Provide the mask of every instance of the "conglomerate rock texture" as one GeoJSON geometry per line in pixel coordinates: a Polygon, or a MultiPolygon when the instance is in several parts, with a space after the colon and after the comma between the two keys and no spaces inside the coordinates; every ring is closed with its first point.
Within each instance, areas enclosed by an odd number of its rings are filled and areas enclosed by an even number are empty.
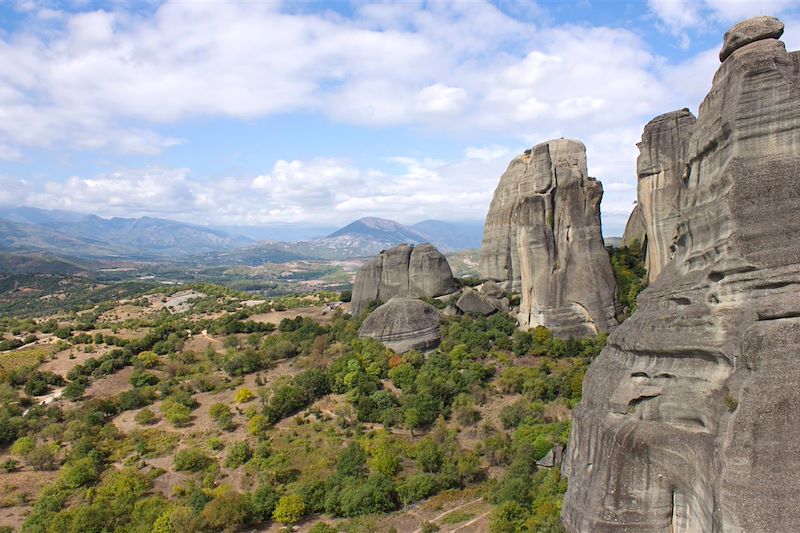
{"type": "Polygon", "coordinates": [[[679,196],[683,187],[682,177],[687,165],[687,154],[689,142],[696,120],[693,114],[687,108],[661,115],[653,119],[645,126],[641,141],[638,145],[640,152],[637,162],[638,188],[637,197],[644,230],[645,266],[648,273],[648,282],[653,283],[669,260],[672,252],[671,246],[675,236],[679,215],[679,196]]]}
{"type": "Polygon", "coordinates": [[[604,247],[600,221],[600,203],[603,192],[601,183],[587,175],[585,146],[577,140],[559,139],[540,144],[513,160],[500,180],[487,215],[480,260],[480,274],[482,278],[499,282],[504,288],[522,292],[518,321],[523,328],[541,325],[548,327],[558,336],[584,336],[615,327],[615,282],[609,257],[604,247]]]}
{"type": "Polygon", "coordinates": [[[376,339],[395,351],[401,353],[411,350],[425,350],[437,347],[441,339],[439,330],[440,316],[436,308],[420,300],[411,298],[394,297],[367,316],[358,332],[359,337],[370,337],[376,339]]]}
{"type": "Polygon", "coordinates": [[[455,292],[458,288],[446,258],[432,244],[421,244],[415,247],[407,244],[402,244],[388,250],[383,251],[374,259],[362,267],[357,273],[353,286],[351,303],[350,307],[353,314],[357,314],[373,301],[385,302],[395,296],[418,297],[435,297],[455,292]]]}
{"type": "MultiPolygon", "coordinates": [[[[576,409],[564,470],[570,481],[561,515],[568,531],[597,533],[792,532],[800,529],[800,264],[800,52],[787,53],[782,42],[766,34],[731,51],[715,75],[711,91],[701,105],[688,148],[686,178],[680,194],[680,213],[674,255],[655,282],[640,295],[636,312],[610,335],[606,348],[591,365],[585,379],[582,404],[576,409]]],[[[738,32],[752,36],[753,31],[738,24],[738,32]]]]}

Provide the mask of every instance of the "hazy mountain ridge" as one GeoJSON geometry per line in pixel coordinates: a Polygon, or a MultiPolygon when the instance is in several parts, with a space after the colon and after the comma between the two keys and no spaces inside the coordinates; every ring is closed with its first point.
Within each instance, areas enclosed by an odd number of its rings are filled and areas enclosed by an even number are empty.
{"type": "Polygon", "coordinates": [[[429,241],[445,254],[478,246],[481,238],[482,222],[450,222],[426,220],[410,226],[391,220],[375,217],[361,218],[323,237],[294,241],[258,240],[230,231],[156,218],[108,218],[66,211],[22,207],[0,210],[0,251],[11,253],[43,253],[61,257],[100,259],[169,260],[178,261],[192,258],[216,264],[230,262],[249,266],[300,260],[337,260],[372,257],[381,251],[401,243],[418,244],[429,241]]]}
{"type": "Polygon", "coordinates": [[[146,217],[138,218],[104,218],[65,211],[47,210],[25,207],[0,211],[0,247],[8,251],[33,251],[80,257],[135,257],[144,258],[164,256],[182,256],[219,251],[249,244],[253,241],[246,237],[230,234],[219,230],[163,219],[146,217]]]}

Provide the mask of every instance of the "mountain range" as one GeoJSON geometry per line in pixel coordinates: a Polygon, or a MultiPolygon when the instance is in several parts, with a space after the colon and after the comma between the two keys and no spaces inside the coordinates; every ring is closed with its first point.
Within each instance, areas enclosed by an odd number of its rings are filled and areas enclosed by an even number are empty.
{"type": "MultiPolygon", "coordinates": [[[[450,222],[427,220],[408,226],[392,220],[373,217],[359,219],[322,237],[294,241],[258,240],[248,236],[259,234],[254,227],[246,227],[240,233],[235,226],[221,229],[150,217],[132,218],[108,218],[62,210],[47,210],[29,207],[0,208],[0,253],[50,254],[57,257],[101,259],[130,259],[137,260],[184,259],[200,256],[205,260],[257,265],[267,262],[283,262],[302,259],[344,259],[370,257],[385,249],[404,242],[414,244],[430,241],[444,253],[481,246],[482,222],[450,222]]],[[[260,235],[268,236],[267,227],[260,235]]],[[[281,236],[288,234],[284,226],[281,236]]]]}

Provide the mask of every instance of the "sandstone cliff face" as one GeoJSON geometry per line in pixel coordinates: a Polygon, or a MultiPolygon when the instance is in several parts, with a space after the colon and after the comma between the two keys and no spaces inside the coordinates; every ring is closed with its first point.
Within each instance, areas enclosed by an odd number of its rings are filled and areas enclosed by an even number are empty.
{"type": "Polygon", "coordinates": [[[630,215],[625,227],[621,242],[621,246],[628,246],[632,245],[634,241],[638,241],[640,246],[645,245],[645,229],[644,222],[642,218],[641,210],[637,202],[630,215]]]}
{"type": "Polygon", "coordinates": [[[669,260],[672,253],[671,246],[675,237],[679,214],[679,196],[683,187],[682,177],[686,169],[689,140],[696,121],[694,116],[687,108],[656,117],[645,126],[641,141],[638,145],[640,153],[637,163],[638,187],[638,204],[644,229],[645,264],[648,274],[648,282],[653,283],[669,260]]]}
{"type": "Polygon", "coordinates": [[[700,110],[689,144],[687,178],[682,188],[674,256],[655,282],[640,295],[636,313],[612,333],[605,349],[591,365],[584,382],[583,403],[576,409],[564,471],[570,481],[562,513],[568,531],[602,533],[772,532],[797,531],[800,520],[800,409],[800,239],[800,179],[800,52],[787,53],[782,43],[774,38],[775,19],[770,20],[771,31],[754,40],[752,27],[731,33],[751,35],[744,44],[731,50],[726,38],[727,55],[700,110]]]}
{"type": "Polygon", "coordinates": [[[602,195],[602,184],[587,174],[585,147],[578,141],[561,139],[540,144],[512,161],[500,180],[487,216],[480,261],[480,273],[482,278],[496,281],[508,289],[522,292],[522,301],[518,318],[522,327],[546,326],[559,336],[582,336],[595,334],[599,330],[607,330],[615,325],[615,283],[609,258],[603,244],[599,208],[602,195]]]}
{"type": "Polygon", "coordinates": [[[382,252],[374,259],[360,269],[357,273],[352,292],[351,308],[352,314],[357,314],[371,302],[376,300],[384,302],[395,296],[422,297],[433,297],[455,292],[458,288],[446,259],[432,244],[422,244],[415,247],[407,244],[403,244],[382,252]]]}

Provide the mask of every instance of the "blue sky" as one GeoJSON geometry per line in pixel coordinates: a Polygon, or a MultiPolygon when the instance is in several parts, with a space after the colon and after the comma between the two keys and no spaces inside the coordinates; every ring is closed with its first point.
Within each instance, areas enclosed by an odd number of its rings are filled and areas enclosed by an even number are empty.
{"type": "Polygon", "coordinates": [[[554,137],[577,137],[587,145],[590,173],[604,182],[603,220],[605,235],[620,235],[635,196],[635,160],[642,127],[653,116],[685,106],[695,111],[710,86],[723,33],[736,21],[758,14],[778,15],[785,23],[787,48],[800,49],[800,6],[793,0],[743,1],[731,0],[567,1],[347,2],[183,2],[5,2],[0,9],[0,204],[68,209],[110,216],[158,216],[202,224],[337,226],[363,216],[381,216],[409,223],[428,218],[451,220],[483,219],[499,176],[516,153],[554,137]]]}

